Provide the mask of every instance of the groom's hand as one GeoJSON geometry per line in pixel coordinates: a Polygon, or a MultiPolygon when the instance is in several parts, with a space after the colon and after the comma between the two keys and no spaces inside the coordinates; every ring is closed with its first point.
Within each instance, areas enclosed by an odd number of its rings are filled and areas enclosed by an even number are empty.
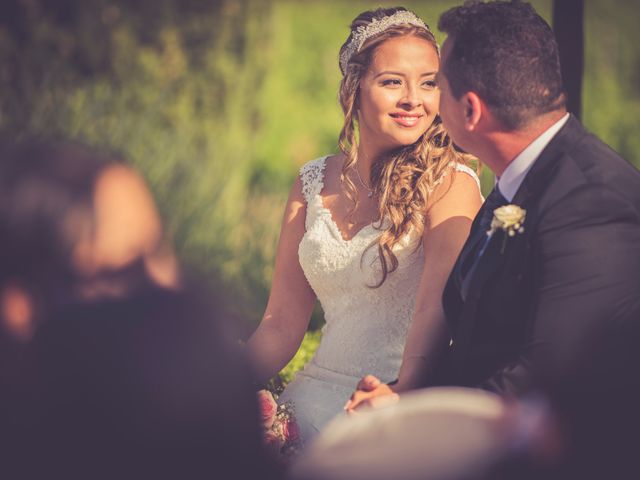
{"type": "Polygon", "coordinates": [[[376,377],[372,375],[367,375],[360,380],[357,386],[357,390],[351,395],[350,400],[346,403],[344,408],[348,413],[352,413],[357,409],[363,407],[379,407],[391,403],[395,403],[399,398],[398,394],[393,391],[390,386],[382,382],[376,377]]]}

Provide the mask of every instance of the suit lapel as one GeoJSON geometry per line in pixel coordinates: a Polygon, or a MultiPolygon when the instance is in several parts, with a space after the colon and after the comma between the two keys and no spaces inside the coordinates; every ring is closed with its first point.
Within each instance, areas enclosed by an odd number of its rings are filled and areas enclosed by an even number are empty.
{"type": "MultiPolygon", "coordinates": [[[[456,323],[454,368],[460,372],[464,367],[464,363],[477,318],[477,309],[483,288],[489,279],[504,265],[509,247],[509,239],[503,231],[497,231],[492,236],[470,279],[469,290],[460,310],[460,317],[456,323]]],[[[529,171],[511,203],[522,207],[526,210],[529,203],[540,195],[553,173],[557,158],[582,137],[588,134],[577,119],[572,114],[568,121],[545,148],[529,171]]],[[[468,252],[468,241],[455,267],[463,260],[463,254],[468,252]]],[[[535,220],[529,216],[525,220],[525,229],[535,220]]],[[[473,225],[477,227],[478,215],[473,225]]]]}
{"type": "Polygon", "coordinates": [[[469,235],[454,266],[453,270],[457,288],[461,287],[461,279],[463,267],[469,260],[469,256],[476,251],[479,242],[485,238],[478,232],[480,221],[486,206],[483,205],[476,216],[472,224],[469,235]]]}
{"type": "Polygon", "coordinates": [[[466,298],[470,300],[478,294],[484,284],[491,276],[491,275],[503,265],[505,257],[505,251],[508,247],[509,237],[505,237],[505,233],[501,231],[496,231],[488,241],[487,245],[484,252],[481,257],[477,261],[476,269],[471,273],[472,276],[469,281],[469,287],[466,298]]]}
{"type": "Polygon", "coordinates": [[[523,207],[528,203],[530,198],[539,196],[539,194],[549,182],[549,178],[551,178],[553,169],[557,166],[557,158],[588,133],[582,126],[575,116],[571,115],[566,123],[545,148],[525,177],[523,182],[513,198],[512,203],[523,206],[523,207]]]}
{"type": "MultiPolygon", "coordinates": [[[[576,118],[572,114],[567,122],[554,138],[548,144],[537,159],[510,203],[520,206],[526,210],[531,199],[537,197],[539,193],[547,184],[557,163],[556,159],[572,144],[587,133],[576,118]]],[[[483,255],[479,260],[469,287],[469,299],[480,291],[485,283],[497,269],[503,265],[505,256],[502,251],[503,243],[506,239],[505,249],[509,247],[509,237],[505,238],[505,232],[497,231],[491,238],[483,255]]],[[[525,221],[525,230],[532,220],[529,215],[525,221]]]]}
{"type": "Polygon", "coordinates": [[[457,328],[457,322],[461,317],[459,313],[461,305],[463,304],[460,292],[461,288],[461,269],[476,245],[478,241],[478,234],[477,234],[484,209],[484,205],[482,205],[471,226],[469,235],[453,267],[445,286],[442,299],[446,318],[450,321],[448,322],[451,336],[453,337],[454,333],[457,328]]]}

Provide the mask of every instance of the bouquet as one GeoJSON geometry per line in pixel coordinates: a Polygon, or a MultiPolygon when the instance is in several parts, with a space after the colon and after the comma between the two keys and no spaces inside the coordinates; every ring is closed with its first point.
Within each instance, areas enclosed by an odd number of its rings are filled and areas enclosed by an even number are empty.
{"type": "Polygon", "coordinates": [[[270,450],[285,460],[299,451],[302,446],[298,427],[295,417],[293,406],[291,402],[285,402],[278,405],[277,401],[277,396],[267,390],[260,390],[257,394],[264,436],[263,437],[264,441],[270,450]]]}

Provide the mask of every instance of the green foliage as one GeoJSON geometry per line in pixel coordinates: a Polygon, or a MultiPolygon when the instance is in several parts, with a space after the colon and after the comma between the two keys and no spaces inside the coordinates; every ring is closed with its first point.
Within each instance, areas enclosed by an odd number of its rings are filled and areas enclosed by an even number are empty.
{"type": "Polygon", "coordinates": [[[306,333],[300,348],[294,357],[284,369],[280,373],[280,378],[285,385],[293,379],[295,373],[303,367],[311,358],[318,347],[321,336],[321,330],[316,330],[314,331],[310,331],[306,333]]]}
{"type": "Polygon", "coordinates": [[[640,119],[640,35],[637,25],[637,19],[640,12],[640,0],[627,1],[615,0],[610,2],[586,2],[585,41],[585,53],[586,73],[583,86],[583,120],[586,126],[603,139],[624,157],[640,168],[640,135],[638,135],[638,126],[640,119]]]}

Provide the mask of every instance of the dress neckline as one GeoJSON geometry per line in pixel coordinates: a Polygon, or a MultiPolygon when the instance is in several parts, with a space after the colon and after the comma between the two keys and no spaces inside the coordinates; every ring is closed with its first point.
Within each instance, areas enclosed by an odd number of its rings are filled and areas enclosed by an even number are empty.
{"type": "Polygon", "coordinates": [[[318,195],[320,196],[321,208],[322,212],[326,214],[329,222],[333,227],[340,238],[344,243],[350,243],[355,239],[365,230],[371,228],[375,230],[380,230],[374,224],[378,222],[372,222],[365,225],[360,228],[355,234],[348,238],[345,237],[343,232],[335,221],[332,213],[329,209],[324,206],[322,198],[319,193],[318,195]]]}
{"type": "Polygon", "coordinates": [[[326,155],[322,160],[323,165],[322,180],[321,188],[316,193],[319,199],[320,209],[327,217],[329,222],[335,230],[341,240],[345,243],[349,243],[353,241],[363,233],[363,231],[370,229],[380,230],[381,225],[377,226],[378,221],[373,221],[364,225],[359,229],[350,237],[346,237],[344,233],[334,218],[333,212],[325,206],[322,191],[324,188],[324,182],[326,171],[327,160],[330,155],[326,155]]]}
{"type": "MultiPolygon", "coordinates": [[[[350,237],[346,237],[344,233],[338,225],[333,216],[333,212],[324,205],[324,199],[321,193],[324,188],[324,181],[327,159],[332,155],[326,155],[314,161],[318,168],[318,176],[315,181],[317,186],[310,193],[312,196],[306,199],[310,203],[310,199],[317,197],[317,203],[316,208],[327,217],[327,221],[335,231],[340,240],[345,244],[352,242],[365,231],[372,229],[379,231],[383,230],[383,226],[386,222],[384,220],[377,226],[378,221],[374,221],[364,225],[350,237]]],[[[484,198],[481,193],[481,188],[480,181],[475,171],[467,165],[457,163],[453,169],[459,172],[463,172],[471,176],[475,181],[478,187],[478,191],[481,198],[484,202],[484,198]]]]}

